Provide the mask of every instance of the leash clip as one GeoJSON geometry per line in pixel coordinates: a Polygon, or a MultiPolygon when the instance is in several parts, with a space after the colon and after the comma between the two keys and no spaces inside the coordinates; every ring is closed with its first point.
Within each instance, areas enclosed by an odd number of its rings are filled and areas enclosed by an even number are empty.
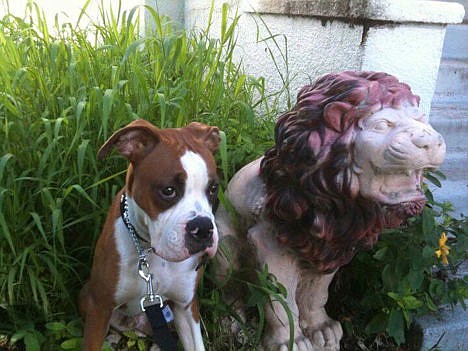
{"type": "Polygon", "coordinates": [[[163,300],[161,296],[154,293],[153,282],[153,278],[152,274],[149,269],[149,265],[145,257],[139,258],[138,267],[138,273],[141,278],[146,281],[146,295],[141,298],[140,303],[141,310],[145,312],[145,305],[147,306],[152,305],[158,302],[161,309],[163,306],[163,300]]]}
{"type": "Polygon", "coordinates": [[[142,312],[145,312],[147,306],[151,306],[155,304],[159,304],[159,308],[162,309],[163,307],[163,300],[161,296],[159,295],[153,295],[155,294],[151,295],[153,296],[147,295],[141,298],[140,303],[140,307],[142,312]]]}

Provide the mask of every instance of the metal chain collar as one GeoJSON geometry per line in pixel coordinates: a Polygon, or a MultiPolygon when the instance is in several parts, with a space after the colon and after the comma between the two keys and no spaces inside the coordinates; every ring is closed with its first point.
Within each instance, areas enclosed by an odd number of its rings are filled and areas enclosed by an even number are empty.
{"type": "Polygon", "coordinates": [[[146,254],[142,247],[136,230],[130,221],[129,214],[129,208],[126,193],[124,192],[121,196],[121,200],[120,204],[121,210],[121,216],[124,223],[129,233],[137,252],[139,259],[146,258],[146,254]]]}
{"type": "Polygon", "coordinates": [[[146,283],[146,295],[141,298],[140,303],[142,311],[145,311],[145,302],[152,304],[157,301],[162,308],[163,304],[162,296],[154,294],[153,279],[152,281],[153,276],[150,270],[150,266],[147,260],[147,254],[154,251],[152,248],[144,250],[141,245],[139,238],[143,240],[138,234],[135,228],[130,221],[129,214],[129,208],[126,193],[122,193],[120,205],[121,211],[121,217],[129,233],[138,255],[138,274],[146,283]]]}

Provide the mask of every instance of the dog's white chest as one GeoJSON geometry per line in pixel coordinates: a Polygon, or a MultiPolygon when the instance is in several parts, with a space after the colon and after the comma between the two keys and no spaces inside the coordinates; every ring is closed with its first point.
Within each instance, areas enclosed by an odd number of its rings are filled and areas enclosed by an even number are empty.
{"type": "MultiPolygon", "coordinates": [[[[153,254],[149,254],[147,258],[153,278],[154,293],[162,296],[164,300],[168,299],[178,304],[188,305],[194,298],[197,275],[196,267],[199,260],[199,255],[192,256],[185,260],[180,262],[169,262],[153,254]]],[[[125,306],[126,313],[131,314],[135,314],[141,312],[139,304],[141,299],[147,294],[147,287],[146,282],[138,275],[138,257],[136,249],[123,222],[119,218],[115,224],[115,237],[117,250],[120,256],[119,276],[117,280],[117,285],[115,295],[115,300],[118,305],[125,306]]]]}

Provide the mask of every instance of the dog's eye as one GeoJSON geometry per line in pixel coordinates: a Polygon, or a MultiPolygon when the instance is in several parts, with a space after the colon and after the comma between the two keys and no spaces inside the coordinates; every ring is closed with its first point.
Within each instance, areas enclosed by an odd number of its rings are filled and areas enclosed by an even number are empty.
{"type": "Polygon", "coordinates": [[[172,199],[176,197],[177,196],[177,192],[176,188],[172,186],[168,186],[168,187],[163,188],[160,192],[163,197],[167,199],[172,199]]]}
{"type": "Polygon", "coordinates": [[[209,185],[208,190],[210,196],[215,196],[217,194],[218,190],[218,184],[214,183],[213,183],[209,185]]]}

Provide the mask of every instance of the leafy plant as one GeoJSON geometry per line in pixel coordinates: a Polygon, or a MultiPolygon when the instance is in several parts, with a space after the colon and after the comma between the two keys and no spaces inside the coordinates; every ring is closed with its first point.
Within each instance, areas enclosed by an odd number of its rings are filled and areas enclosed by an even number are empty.
{"type": "MultiPolygon", "coordinates": [[[[89,272],[94,245],[111,199],[122,186],[126,163],[116,156],[104,164],[97,163],[96,152],[112,132],[136,118],[146,118],[160,127],[178,127],[195,120],[219,126],[224,134],[218,158],[224,186],[237,169],[264,152],[273,142],[274,119],[278,114],[276,103],[281,94],[270,96],[265,93],[267,84],[263,78],[246,75],[241,65],[232,60],[236,37],[237,16],[229,21],[227,4],[223,6],[219,41],[209,37],[210,21],[205,29],[193,33],[182,30],[147,6],[143,7],[154,22],[154,29],[143,37],[140,32],[140,9],[100,11],[101,21],[85,29],[80,29],[80,19],[86,15],[88,0],[77,23],[57,23],[51,28],[37,4],[29,3],[24,18],[7,15],[0,20],[0,213],[0,346],[21,349],[75,350],[80,348],[79,318],[76,309],[76,296],[89,272]]],[[[375,339],[374,335],[390,335],[399,343],[404,340],[404,331],[417,314],[436,310],[439,303],[464,303],[467,281],[452,275],[466,253],[467,220],[452,218],[450,205],[435,202],[428,191],[429,205],[422,216],[410,220],[406,229],[384,232],[374,251],[359,254],[347,269],[346,299],[338,300],[336,312],[348,336],[375,339]],[[435,255],[441,232],[447,233],[450,250],[448,266],[442,265],[435,255]]],[[[251,284],[232,276],[237,284],[247,288],[250,313],[244,321],[209,280],[201,286],[202,319],[208,347],[212,350],[257,349],[263,328],[263,306],[271,296],[282,302],[285,291],[266,270],[258,271],[258,284],[251,284]],[[244,338],[241,346],[222,322],[228,316],[239,322],[244,338]]],[[[268,37],[257,40],[270,41],[269,53],[281,48],[278,37],[267,29],[268,37]]],[[[127,347],[142,348],[142,343],[129,334],[125,340],[127,347]]],[[[288,62],[287,52],[273,63],[278,69],[288,62]]],[[[291,75],[287,70],[282,76],[287,91],[291,75]]]]}
{"type": "MultiPolygon", "coordinates": [[[[265,84],[264,79],[248,76],[232,58],[235,36],[236,21],[229,21],[224,10],[221,27],[222,39],[216,40],[208,37],[208,29],[191,32],[182,30],[147,6],[143,7],[154,22],[154,30],[141,37],[138,7],[129,11],[100,10],[101,22],[80,30],[80,23],[56,23],[52,28],[46,23],[42,12],[36,4],[29,3],[24,19],[7,14],[0,21],[0,182],[0,304],[9,310],[1,319],[2,333],[16,337],[9,341],[34,346],[54,342],[72,350],[79,337],[71,334],[67,327],[77,317],[76,304],[77,294],[89,273],[94,245],[111,199],[123,184],[126,161],[112,155],[112,161],[101,164],[96,161],[96,151],[113,132],[136,118],[145,118],[160,127],[179,127],[195,120],[219,126],[224,134],[219,158],[224,185],[239,167],[263,152],[272,139],[275,110],[264,98],[265,84]],[[15,322],[23,305],[37,307],[40,312],[22,323],[15,322]],[[266,112],[257,114],[255,106],[266,112]],[[64,339],[61,333],[70,334],[64,339]]],[[[88,1],[84,6],[80,19],[85,16],[88,1]]]]}
{"type": "Polygon", "coordinates": [[[54,321],[46,323],[45,326],[46,330],[49,335],[49,344],[55,345],[59,343],[62,350],[81,350],[82,329],[82,325],[81,320],[75,319],[68,322],[62,321],[54,321]]]}
{"type": "MultiPolygon", "coordinates": [[[[384,231],[372,251],[359,253],[348,267],[344,268],[339,280],[342,288],[335,290],[329,306],[340,306],[339,311],[334,310],[344,322],[344,329],[348,335],[357,335],[371,343],[377,338],[387,334],[398,345],[406,341],[405,332],[411,327],[415,317],[438,311],[439,306],[447,304],[454,305],[459,303],[465,307],[464,301],[468,296],[468,281],[466,277],[460,277],[456,275],[459,265],[467,259],[468,222],[466,217],[456,218],[452,215],[453,210],[450,204],[435,201],[431,192],[426,190],[428,204],[421,215],[410,219],[406,227],[384,231]],[[450,249],[447,265],[435,253],[441,246],[439,240],[443,232],[447,234],[450,249]]],[[[440,172],[435,174],[427,174],[425,178],[440,186],[438,178],[443,176],[440,172]]]]}
{"type": "Polygon", "coordinates": [[[292,313],[286,301],[287,293],[286,289],[268,269],[267,264],[261,269],[256,270],[247,267],[238,272],[234,272],[221,282],[215,278],[215,270],[211,270],[206,274],[200,285],[201,303],[204,307],[202,314],[209,323],[205,323],[205,332],[211,337],[207,337],[207,341],[211,343],[210,349],[217,350],[258,350],[261,346],[261,340],[265,325],[265,306],[277,301],[283,307],[288,319],[290,330],[289,350],[292,350],[294,339],[294,328],[299,327],[294,325],[292,313]],[[245,291],[245,300],[241,303],[246,305],[239,309],[239,301],[229,301],[224,294],[227,290],[235,287],[237,291],[245,291]],[[257,276],[255,280],[249,281],[245,279],[245,274],[257,276]],[[226,333],[226,329],[230,330],[230,333],[226,333]]]}

